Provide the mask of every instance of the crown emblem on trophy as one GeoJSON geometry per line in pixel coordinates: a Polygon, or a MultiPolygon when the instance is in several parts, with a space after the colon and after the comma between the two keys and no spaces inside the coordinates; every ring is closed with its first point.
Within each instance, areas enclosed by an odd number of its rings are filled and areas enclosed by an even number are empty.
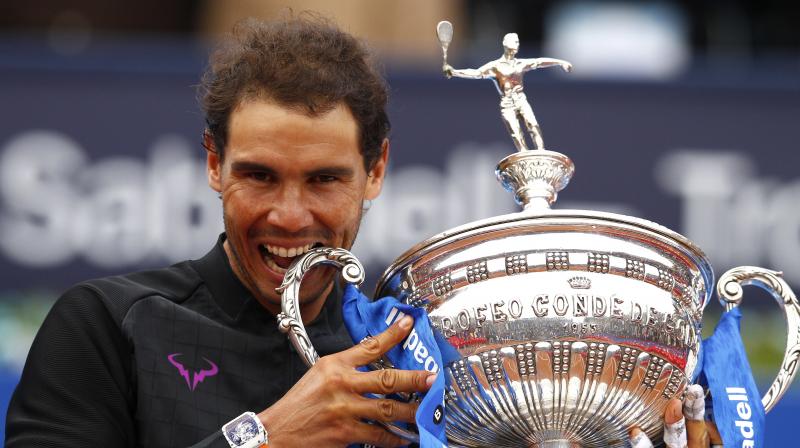
{"type": "Polygon", "coordinates": [[[568,282],[570,286],[574,289],[590,289],[591,285],[591,280],[586,277],[580,276],[569,278],[568,282]]]}

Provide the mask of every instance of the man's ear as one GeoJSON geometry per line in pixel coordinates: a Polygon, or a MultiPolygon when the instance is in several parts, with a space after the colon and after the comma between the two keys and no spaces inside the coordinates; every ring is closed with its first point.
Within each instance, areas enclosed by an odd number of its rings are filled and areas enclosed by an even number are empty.
{"type": "Polygon", "coordinates": [[[222,161],[216,148],[213,138],[208,130],[206,130],[203,135],[203,146],[205,147],[207,154],[207,173],[209,186],[217,192],[221,192],[222,188],[221,180],[222,168],[222,161]]]}
{"type": "Polygon", "coordinates": [[[389,150],[390,146],[388,138],[385,138],[382,143],[381,148],[381,153],[377,160],[374,163],[368,174],[367,184],[365,194],[365,199],[372,200],[378,197],[381,191],[383,182],[385,176],[388,163],[389,150]]]}

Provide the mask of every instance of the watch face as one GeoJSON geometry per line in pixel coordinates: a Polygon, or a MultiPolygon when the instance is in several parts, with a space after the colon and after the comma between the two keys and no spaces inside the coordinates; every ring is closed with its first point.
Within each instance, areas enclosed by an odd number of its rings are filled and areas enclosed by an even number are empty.
{"type": "Polygon", "coordinates": [[[258,426],[251,416],[244,415],[227,424],[224,429],[226,438],[232,443],[236,445],[243,445],[243,444],[259,435],[259,430],[258,426]]]}

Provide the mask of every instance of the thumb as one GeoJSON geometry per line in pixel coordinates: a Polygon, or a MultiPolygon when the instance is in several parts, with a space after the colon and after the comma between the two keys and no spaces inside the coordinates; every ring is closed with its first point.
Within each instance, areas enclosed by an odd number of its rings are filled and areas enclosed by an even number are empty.
{"type": "Polygon", "coordinates": [[[683,448],[687,446],[687,441],[686,422],[681,411],[682,404],[680,400],[676,399],[671,399],[668,404],[665,412],[664,423],[664,434],[663,438],[665,445],[669,448],[683,448]]]}
{"type": "Polygon", "coordinates": [[[631,448],[653,448],[653,444],[646,434],[638,427],[633,427],[629,432],[631,448]]]}

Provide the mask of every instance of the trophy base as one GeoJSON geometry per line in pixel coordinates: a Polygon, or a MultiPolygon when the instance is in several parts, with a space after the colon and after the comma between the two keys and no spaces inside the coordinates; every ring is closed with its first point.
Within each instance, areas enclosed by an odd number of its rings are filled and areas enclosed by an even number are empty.
{"type": "MultiPolygon", "coordinates": [[[[528,343],[514,343],[478,352],[448,365],[445,371],[450,378],[450,389],[448,393],[448,437],[455,445],[474,448],[492,447],[503,448],[623,448],[628,446],[628,428],[638,426],[653,440],[663,427],[662,417],[668,400],[680,394],[688,381],[683,371],[658,354],[628,344],[613,344],[597,339],[536,341],[536,335],[528,332],[528,343]]],[[[539,318],[537,329],[554,331],[571,321],[539,318]]],[[[483,330],[503,329],[504,322],[493,328],[484,322],[483,330]]],[[[589,320],[589,325],[598,325],[595,331],[603,332],[606,327],[589,320]]]]}
{"type": "Polygon", "coordinates": [[[532,150],[512,154],[500,161],[496,169],[496,176],[504,188],[514,194],[516,202],[526,209],[548,208],[556,201],[557,193],[566,187],[574,172],[574,166],[571,160],[563,154],[547,150],[532,150]]]}

